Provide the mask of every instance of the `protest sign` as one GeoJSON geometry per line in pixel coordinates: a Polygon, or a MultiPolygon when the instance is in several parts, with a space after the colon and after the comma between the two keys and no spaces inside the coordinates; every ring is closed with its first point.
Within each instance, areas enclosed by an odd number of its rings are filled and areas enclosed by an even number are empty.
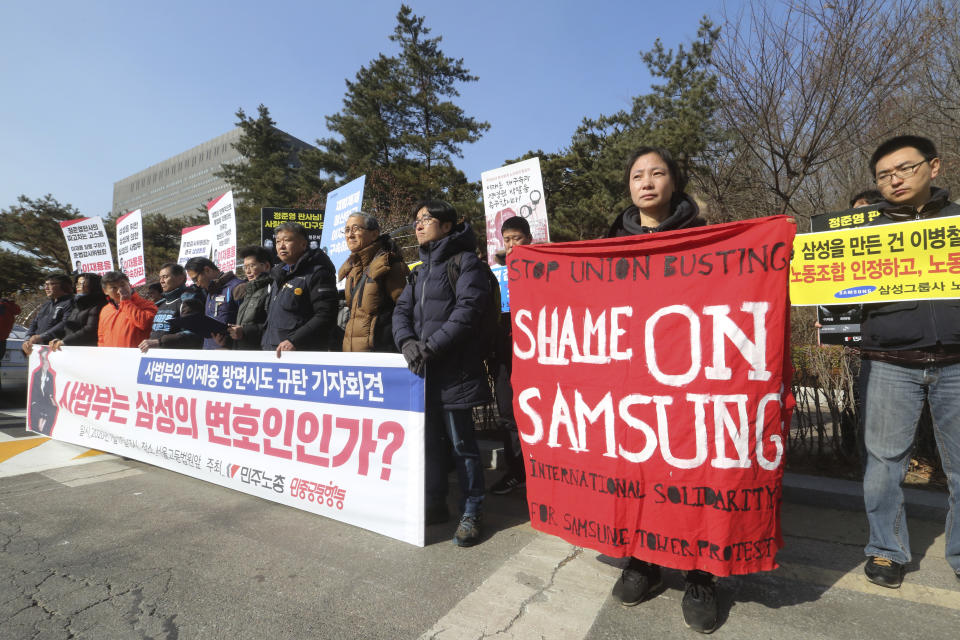
{"type": "MultiPolygon", "coordinates": [[[[818,342],[822,345],[835,345],[858,346],[861,341],[860,316],[860,304],[817,305],[818,322],[821,326],[818,330],[818,342]]],[[[817,232],[865,226],[881,215],[875,204],[871,204],[852,209],[815,215],[811,217],[811,232],[817,232]]]]}
{"type": "Polygon", "coordinates": [[[113,262],[107,234],[101,216],[62,221],[60,223],[70,254],[70,260],[75,272],[79,273],[83,272],[101,274],[113,270],[113,262]]]}
{"type": "Polygon", "coordinates": [[[286,222],[294,222],[300,224],[306,229],[308,236],[308,249],[316,249],[321,247],[324,211],[314,209],[302,209],[265,207],[261,209],[261,245],[275,255],[274,240],[274,231],[277,226],[286,222]]]}
{"type": "Polygon", "coordinates": [[[213,257],[212,260],[222,272],[236,271],[236,229],[235,212],[232,191],[229,191],[221,196],[210,201],[207,206],[210,223],[211,247],[213,257]]]}
{"type": "Polygon", "coordinates": [[[513,374],[514,406],[526,469],[527,495],[533,528],[615,557],[628,556],[682,570],[698,569],[722,576],[776,568],[775,554],[782,545],[779,517],[785,439],[793,404],[790,388],[788,269],[794,227],[785,215],[694,229],[596,241],[516,247],[508,258],[514,345],[513,374]]]}
{"type": "MultiPolygon", "coordinates": [[[[210,236],[210,225],[201,225],[181,229],[181,242],[178,260],[178,264],[182,266],[192,257],[209,257],[211,241],[210,236]]],[[[192,281],[188,276],[186,284],[193,285],[192,281]]]]}
{"type": "Polygon", "coordinates": [[[790,295],[793,305],[826,305],[840,303],[870,303],[960,297],[960,216],[936,218],[799,235],[795,238],[790,269],[790,295]]]}
{"type": "Polygon", "coordinates": [[[138,286],[146,283],[144,256],[142,215],[140,209],[133,212],[128,213],[118,218],[116,223],[117,255],[121,271],[126,274],[132,286],[138,286]]]}
{"type": "Polygon", "coordinates": [[[31,353],[27,428],[70,443],[141,460],[167,469],[364,528],[420,546],[424,545],[423,476],[423,381],[409,372],[400,354],[285,352],[281,361],[271,352],[246,351],[152,350],[146,355],[135,349],[68,347],[54,353],[43,347],[31,353]]]}
{"type": "MultiPolygon", "coordinates": [[[[346,221],[350,214],[361,210],[365,180],[365,176],[361,176],[347,184],[330,192],[327,197],[322,232],[321,246],[330,258],[337,272],[350,253],[343,233],[346,221]]],[[[343,287],[342,281],[337,287],[343,287]]]]}
{"type": "Polygon", "coordinates": [[[500,286],[501,310],[502,313],[508,313],[510,309],[509,283],[507,266],[502,265],[496,265],[491,267],[491,270],[496,277],[500,286]]]}
{"type": "Polygon", "coordinates": [[[505,247],[500,230],[504,220],[516,216],[524,217],[529,223],[534,244],[549,242],[549,233],[545,198],[540,167],[539,158],[532,158],[496,169],[483,172],[481,176],[485,216],[488,259],[490,265],[496,264],[496,253],[505,251],[505,247]]]}

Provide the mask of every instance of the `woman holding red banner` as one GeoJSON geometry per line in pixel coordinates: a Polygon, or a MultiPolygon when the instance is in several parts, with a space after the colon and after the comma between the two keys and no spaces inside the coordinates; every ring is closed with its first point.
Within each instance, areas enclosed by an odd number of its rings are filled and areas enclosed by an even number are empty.
{"type": "MultiPolygon", "coordinates": [[[[611,238],[698,227],[706,225],[694,200],[684,192],[687,180],[679,165],[667,150],[654,147],[641,147],[632,154],[625,166],[625,180],[632,204],[616,218],[607,234],[611,238]]],[[[719,624],[719,615],[714,576],[704,571],[693,570],[686,573],[682,610],[685,624],[700,633],[711,633],[719,624]]],[[[661,585],[661,566],[631,557],[614,587],[613,594],[624,606],[632,606],[640,603],[661,585]]]]}

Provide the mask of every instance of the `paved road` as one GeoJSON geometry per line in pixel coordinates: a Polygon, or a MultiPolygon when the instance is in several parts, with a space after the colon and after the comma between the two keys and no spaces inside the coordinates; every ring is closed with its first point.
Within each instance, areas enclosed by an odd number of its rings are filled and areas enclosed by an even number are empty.
{"type": "MultiPolygon", "coordinates": [[[[453,524],[429,527],[425,549],[134,461],[92,456],[81,464],[0,477],[0,639],[115,638],[198,639],[293,638],[557,638],[561,640],[699,637],[681,625],[681,576],[668,571],[666,589],[650,601],[633,608],[623,608],[608,595],[618,572],[614,561],[531,530],[521,496],[490,497],[487,504],[488,539],[476,548],[460,549],[451,544],[453,524]]],[[[790,503],[782,511],[787,548],[780,553],[781,570],[721,581],[721,598],[727,617],[716,638],[956,638],[960,624],[960,585],[943,560],[942,522],[910,521],[916,561],[903,588],[895,592],[868,584],[862,575],[865,523],[861,513],[790,503]]]]}

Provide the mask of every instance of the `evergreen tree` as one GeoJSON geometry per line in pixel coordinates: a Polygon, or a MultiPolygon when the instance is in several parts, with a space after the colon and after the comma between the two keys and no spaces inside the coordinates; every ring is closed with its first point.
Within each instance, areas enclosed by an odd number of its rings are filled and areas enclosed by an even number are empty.
{"type": "Polygon", "coordinates": [[[227,181],[232,187],[235,198],[238,244],[259,243],[260,227],[260,208],[274,206],[293,206],[298,202],[297,179],[298,170],[293,165],[296,158],[289,141],[276,127],[267,107],[262,104],[258,106],[258,118],[249,117],[241,108],[236,113],[236,125],[242,129],[242,135],[233,145],[243,158],[235,163],[225,163],[214,175],[227,181]]]}
{"type": "Polygon", "coordinates": [[[74,270],[59,222],[83,217],[78,210],[69,204],[61,204],[49,194],[40,198],[32,200],[24,195],[19,196],[17,204],[0,211],[0,241],[6,242],[33,259],[40,269],[69,273],[74,270]]]}
{"type": "Polygon", "coordinates": [[[602,236],[617,213],[630,203],[623,181],[625,159],[639,146],[659,146],[670,150],[693,178],[701,172],[701,160],[722,144],[724,136],[715,123],[717,80],[711,66],[711,55],[720,33],[705,16],[701,21],[696,40],[687,48],[681,44],[675,51],[665,49],[659,38],[650,51],[641,55],[652,76],[664,81],[651,86],[651,93],[635,96],[631,110],[584,120],[573,135],[569,146],[557,153],[530,152],[519,159],[540,156],[551,228],[551,238],[557,240],[590,239],[602,236]]]}
{"type": "Polygon", "coordinates": [[[408,212],[391,210],[400,203],[412,203],[423,197],[443,197],[468,214],[478,208],[479,186],[468,182],[463,173],[454,166],[453,157],[461,157],[463,145],[477,140],[490,125],[468,116],[451,100],[459,96],[458,83],[477,81],[465,68],[463,60],[446,56],[440,49],[441,37],[430,38],[423,17],[416,16],[408,6],[402,4],[391,40],[399,45],[401,51],[395,56],[380,55],[357,73],[354,80],[346,82],[347,89],[341,112],[326,118],[328,128],[335,136],[317,140],[318,150],[307,150],[301,154],[301,189],[317,201],[319,192],[328,190],[366,173],[365,208],[385,218],[395,216],[408,217],[408,212]]]}

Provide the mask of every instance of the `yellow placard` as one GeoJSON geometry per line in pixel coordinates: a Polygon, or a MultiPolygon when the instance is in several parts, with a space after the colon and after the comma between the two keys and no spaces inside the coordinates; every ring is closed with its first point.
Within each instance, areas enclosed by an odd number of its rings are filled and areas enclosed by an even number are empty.
{"type": "Polygon", "coordinates": [[[822,305],[879,302],[943,298],[960,298],[960,215],[923,220],[797,235],[794,240],[790,272],[790,295],[792,305],[822,305]]]}

